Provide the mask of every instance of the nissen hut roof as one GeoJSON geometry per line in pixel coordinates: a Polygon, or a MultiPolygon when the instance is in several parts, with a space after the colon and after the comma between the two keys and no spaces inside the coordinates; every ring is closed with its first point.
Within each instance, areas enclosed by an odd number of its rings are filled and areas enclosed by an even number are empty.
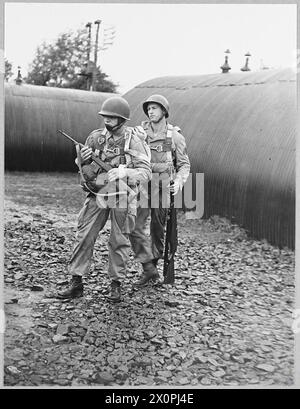
{"type": "Polygon", "coordinates": [[[5,163],[6,169],[13,170],[47,171],[74,170],[76,167],[74,163],[75,150],[71,143],[56,131],[61,129],[83,144],[87,136],[92,130],[103,126],[103,120],[98,114],[102,104],[107,98],[116,94],[95,92],[71,89],[66,89],[42,86],[5,84],[5,163]]]}
{"type": "Polygon", "coordinates": [[[254,237],[267,239],[271,242],[280,246],[294,247],[295,237],[295,153],[296,127],[296,75],[292,69],[266,70],[253,72],[191,76],[171,76],[152,79],[137,86],[124,96],[128,101],[132,109],[131,123],[136,124],[146,119],[141,103],[153,94],[161,94],[167,98],[170,104],[170,113],[169,122],[180,127],[186,139],[192,173],[204,173],[205,198],[204,217],[215,215],[224,216],[246,228],[254,237]]]}

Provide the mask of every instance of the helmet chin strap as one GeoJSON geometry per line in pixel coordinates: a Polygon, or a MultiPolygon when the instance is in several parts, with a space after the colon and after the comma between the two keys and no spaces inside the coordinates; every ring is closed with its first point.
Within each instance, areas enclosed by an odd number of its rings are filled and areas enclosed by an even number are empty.
{"type": "Polygon", "coordinates": [[[106,129],[110,132],[114,132],[121,128],[125,122],[125,119],[121,118],[118,118],[118,122],[117,125],[113,126],[112,126],[108,124],[105,125],[106,129]]]}

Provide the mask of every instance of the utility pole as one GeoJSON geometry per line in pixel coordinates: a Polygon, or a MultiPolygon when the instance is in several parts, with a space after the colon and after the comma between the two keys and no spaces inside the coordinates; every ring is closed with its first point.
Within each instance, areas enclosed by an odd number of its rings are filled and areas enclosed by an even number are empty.
{"type": "Polygon", "coordinates": [[[112,25],[107,28],[104,28],[104,33],[100,48],[99,45],[99,35],[100,25],[102,22],[102,20],[96,20],[93,24],[97,25],[96,32],[95,43],[93,43],[91,38],[92,36],[92,23],[88,22],[85,26],[88,30],[87,58],[87,62],[84,64],[87,68],[82,69],[78,75],[85,76],[87,83],[87,90],[95,91],[96,87],[97,76],[98,68],[97,69],[98,51],[101,50],[107,50],[113,43],[115,35],[115,29],[112,25]],[[94,47],[94,61],[91,60],[91,55],[93,45],[94,47]]]}
{"type": "Polygon", "coordinates": [[[97,25],[96,34],[95,46],[94,51],[94,67],[92,75],[92,88],[93,92],[95,90],[96,82],[97,65],[98,49],[99,31],[101,20],[97,20],[93,23],[96,25],[97,25]]]}
{"type": "Polygon", "coordinates": [[[91,60],[90,59],[91,43],[91,24],[92,26],[91,22],[88,22],[85,27],[89,29],[88,35],[88,39],[87,56],[87,61],[91,60]]]}
{"type": "Polygon", "coordinates": [[[90,22],[88,22],[85,27],[88,28],[89,32],[88,33],[88,39],[87,56],[87,71],[86,75],[87,81],[87,90],[90,90],[91,86],[91,81],[90,72],[90,60],[91,42],[91,29],[92,23],[90,22]]]}
{"type": "Polygon", "coordinates": [[[100,26],[101,22],[101,20],[97,20],[93,23],[97,25],[96,38],[95,44],[94,57],[94,62],[96,66],[97,64],[98,48],[99,31],[100,26]]]}

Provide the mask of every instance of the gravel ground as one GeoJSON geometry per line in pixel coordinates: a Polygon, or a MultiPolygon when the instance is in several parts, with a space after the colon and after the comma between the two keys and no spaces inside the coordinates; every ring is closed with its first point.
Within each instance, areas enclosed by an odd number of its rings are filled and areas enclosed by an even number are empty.
{"type": "Polygon", "coordinates": [[[128,273],[123,284],[123,300],[115,306],[105,300],[108,283],[106,272],[108,253],[106,246],[109,233],[109,223],[97,239],[91,273],[85,280],[85,297],[67,302],[59,301],[48,297],[67,283],[66,267],[74,242],[77,214],[84,199],[84,194],[77,185],[77,174],[6,173],[5,218],[5,307],[6,319],[5,346],[5,385],[48,386],[161,386],[195,387],[217,385],[243,386],[293,385],[294,341],[291,327],[294,295],[294,252],[272,246],[266,242],[249,239],[242,229],[217,216],[204,220],[185,220],[183,214],[179,215],[179,246],[176,258],[176,281],[174,285],[149,286],[135,291],[131,286],[141,269],[131,256],[128,273]]]}

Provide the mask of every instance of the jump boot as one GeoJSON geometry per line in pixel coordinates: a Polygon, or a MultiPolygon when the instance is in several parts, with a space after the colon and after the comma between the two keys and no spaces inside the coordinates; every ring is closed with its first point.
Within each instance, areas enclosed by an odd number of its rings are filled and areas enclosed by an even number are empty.
{"type": "Polygon", "coordinates": [[[152,281],[153,282],[157,281],[159,278],[159,273],[158,273],[156,268],[152,261],[146,263],[142,263],[143,268],[143,272],[139,279],[133,284],[136,287],[141,287],[145,286],[148,282],[152,281]]]}
{"type": "Polygon", "coordinates": [[[77,298],[83,296],[83,288],[82,277],[77,275],[73,275],[71,280],[70,287],[66,290],[58,293],[57,298],[62,299],[70,299],[77,298]]]}
{"type": "Polygon", "coordinates": [[[107,297],[108,300],[112,302],[120,302],[121,300],[121,283],[118,281],[114,280],[111,282],[110,289],[110,295],[108,296],[107,297]]]}

